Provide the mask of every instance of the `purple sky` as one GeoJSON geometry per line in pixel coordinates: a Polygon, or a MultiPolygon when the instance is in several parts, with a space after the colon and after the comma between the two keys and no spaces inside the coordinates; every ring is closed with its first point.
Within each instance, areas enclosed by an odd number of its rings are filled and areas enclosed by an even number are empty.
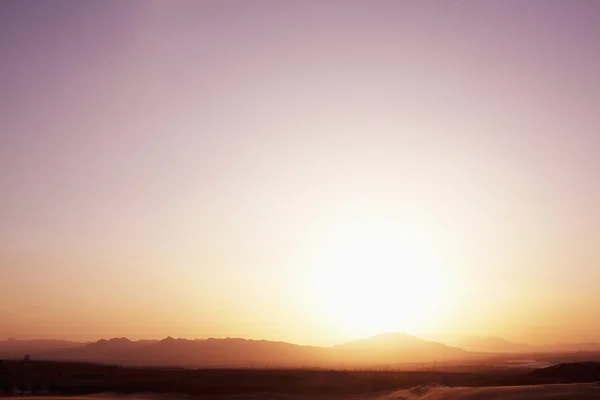
{"type": "Polygon", "coordinates": [[[455,321],[413,329],[505,334],[539,341],[536,328],[563,326],[555,338],[600,339],[600,326],[585,322],[600,311],[593,301],[600,287],[600,4],[596,0],[401,1],[57,1],[1,0],[0,5],[0,336],[33,336],[42,329],[49,336],[88,338],[103,336],[251,336],[311,343],[359,334],[328,326],[315,314],[321,304],[296,300],[312,296],[300,282],[310,282],[321,249],[330,245],[332,226],[360,226],[359,219],[383,219],[405,231],[422,230],[431,252],[448,252],[447,262],[438,267],[458,280],[453,291],[466,290],[467,304],[484,301],[482,306],[457,305],[455,321]],[[468,320],[490,321],[484,328],[468,325],[468,320]],[[496,310],[495,318],[485,317],[485,310],[496,310]]]}

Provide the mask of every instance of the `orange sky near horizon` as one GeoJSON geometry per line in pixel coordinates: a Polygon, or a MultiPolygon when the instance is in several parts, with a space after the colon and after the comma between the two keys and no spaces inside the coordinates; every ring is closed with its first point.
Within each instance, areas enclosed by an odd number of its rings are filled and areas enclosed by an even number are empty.
{"type": "Polygon", "coordinates": [[[8,1],[0,7],[0,337],[96,340],[100,338],[239,337],[328,345],[386,332],[404,332],[418,336],[447,335],[491,335],[532,343],[600,341],[600,148],[600,46],[600,3],[581,1],[302,1],[290,3],[271,1],[8,1]]]}

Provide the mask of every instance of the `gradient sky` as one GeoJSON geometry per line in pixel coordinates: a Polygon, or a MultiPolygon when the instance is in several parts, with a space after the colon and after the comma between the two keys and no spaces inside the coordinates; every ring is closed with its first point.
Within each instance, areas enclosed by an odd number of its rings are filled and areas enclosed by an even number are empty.
{"type": "MultiPolygon", "coordinates": [[[[94,339],[121,335],[132,338],[237,336],[326,345],[358,337],[364,333],[333,322],[327,315],[328,300],[314,291],[329,250],[358,230],[408,246],[417,242],[436,257],[435,273],[444,277],[446,310],[425,315],[423,324],[409,325],[400,315],[406,304],[389,304],[390,329],[416,334],[492,334],[514,339],[543,342],[600,339],[600,101],[600,2],[594,0],[402,1],[252,1],[0,0],[0,337],[94,339]]],[[[386,278],[386,290],[416,288],[428,296],[429,282],[401,272],[386,278]]],[[[337,269],[341,287],[345,271],[337,269]]]]}

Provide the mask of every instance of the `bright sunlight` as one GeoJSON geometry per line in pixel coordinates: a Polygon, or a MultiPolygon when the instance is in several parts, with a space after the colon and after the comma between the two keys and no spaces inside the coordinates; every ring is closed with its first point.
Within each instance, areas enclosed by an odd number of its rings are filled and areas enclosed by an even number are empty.
{"type": "Polygon", "coordinates": [[[411,332],[422,331],[442,317],[452,299],[450,280],[444,276],[445,272],[442,261],[434,248],[429,248],[415,238],[390,227],[373,224],[357,226],[325,251],[320,261],[319,276],[317,284],[317,295],[329,321],[342,330],[357,336],[365,336],[394,331],[411,332]]]}

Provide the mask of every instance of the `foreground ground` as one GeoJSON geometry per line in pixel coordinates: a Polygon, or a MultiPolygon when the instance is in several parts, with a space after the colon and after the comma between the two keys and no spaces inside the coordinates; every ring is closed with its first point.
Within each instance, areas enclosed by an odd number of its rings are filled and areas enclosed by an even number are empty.
{"type": "Polygon", "coordinates": [[[220,400],[261,399],[315,399],[319,398],[364,400],[447,399],[585,399],[589,398],[600,399],[600,363],[594,362],[567,363],[536,370],[521,370],[510,368],[461,371],[371,371],[222,369],[142,368],[132,368],[92,364],[72,363],[3,361],[0,365],[0,397],[23,396],[30,398],[42,394],[48,400],[55,396],[81,396],[97,394],[91,397],[69,397],[102,400],[107,398],[164,400],[174,398],[196,398],[220,400]],[[99,395],[96,393],[119,393],[130,397],[115,395],[99,395]],[[182,393],[177,396],[167,396],[163,393],[182,393]]]}
{"type": "MultiPolygon", "coordinates": [[[[462,387],[454,388],[439,386],[421,386],[410,389],[383,394],[375,394],[336,396],[303,396],[295,395],[258,393],[238,395],[213,395],[197,397],[206,400],[341,400],[595,400],[600,399],[600,383],[587,383],[585,384],[559,384],[498,387],[472,387],[466,388],[462,387]]],[[[28,399],[51,400],[173,400],[193,399],[193,397],[174,395],[136,395],[126,396],[106,394],[74,397],[28,397],[28,399]]],[[[9,400],[23,399],[23,397],[10,397],[9,400]]]]}
{"type": "Polygon", "coordinates": [[[600,384],[553,384],[551,385],[541,385],[494,387],[454,388],[447,388],[439,387],[424,391],[406,390],[398,391],[382,397],[378,400],[415,400],[419,399],[426,400],[564,400],[595,400],[600,399],[600,384]]]}

